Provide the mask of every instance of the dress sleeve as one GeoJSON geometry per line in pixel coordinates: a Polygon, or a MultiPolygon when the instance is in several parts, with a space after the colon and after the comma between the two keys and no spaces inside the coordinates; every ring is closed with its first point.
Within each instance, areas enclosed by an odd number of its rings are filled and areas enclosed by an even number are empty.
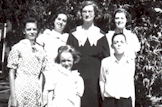
{"type": "Polygon", "coordinates": [[[83,96],[84,90],[84,82],[82,78],[82,77],[79,76],[78,81],[76,83],[76,94],[81,97],[83,96]]]}
{"type": "Polygon", "coordinates": [[[18,49],[19,49],[18,46],[19,45],[14,45],[11,50],[8,57],[8,62],[7,66],[8,68],[17,69],[18,67],[19,61],[19,57],[20,59],[21,55],[18,49]]]}

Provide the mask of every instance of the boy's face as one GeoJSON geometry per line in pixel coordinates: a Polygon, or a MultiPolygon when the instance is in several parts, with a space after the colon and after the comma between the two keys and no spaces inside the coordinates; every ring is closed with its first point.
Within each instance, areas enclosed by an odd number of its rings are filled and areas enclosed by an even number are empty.
{"type": "Polygon", "coordinates": [[[116,54],[123,54],[125,52],[126,46],[126,42],[125,37],[121,34],[117,35],[116,35],[113,40],[112,47],[114,50],[116,54]]]}
{"type": "Polygon", "coordinates": [[[60,59],[60,64],[67,69],[71,70],[71,69],[73,65],[74,60],[72,54],[69,52],[63,52],[62,54],[61,52],[60,59]]]}

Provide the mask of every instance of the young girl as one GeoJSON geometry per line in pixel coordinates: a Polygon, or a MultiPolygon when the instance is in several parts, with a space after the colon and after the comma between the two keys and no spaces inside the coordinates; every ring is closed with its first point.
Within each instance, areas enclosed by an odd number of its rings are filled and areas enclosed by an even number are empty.
{"type": "Polygon", "coordinates": [[[31,17],[31,18],[26,19],[23,24],[23,33],[25,34],[26,38],[22,40],[13,46],[12,49],[9,54],[7,67],[10,68],[9,75],[10,91],[11,95],[9,105],[9,107],[11,106],[16,107],[40,107],[41,102],[41,81],[39,77],[40,77],[41,71],[43,67],[44,63],[45,54],[42,46],[37,43],[36,40],[38,34],[38,30],[37,21],[35,18],[31,17]]]}
{"type": "Polygon", "coordinates": [[[75,49],[70,46],[66,45],[68,46],[61,46],[58,50],[58,55],[56,58],[56,63],[58,63],[58,65],[53,66],[53,67],[47,76],[46,81],[48,93],[48,101],[47,103],[48,107],[80,107],[80,101],[84,91],[84,83],[82,78],[77,70],[71,70],[71,69],[73,66],[73,64],[76,64],[79,60],[80,59],[79,54],[75,49]]]}
{"type": "Polygon", "coordinates": [[[125,53],[127,47],[126,38],[124,34],[120,33],[118,34],[114,34],[112,38],[112,44],[111,46],[114,50],[114,54],[113,55],[102,60],[100,75],[100,87],[103,100],[103,102],[102,107],[134,107],[134,103],[132,103],[132,99],[134,99],[134,80],[135,66],[134,59],[126,54],[125,53]]]}

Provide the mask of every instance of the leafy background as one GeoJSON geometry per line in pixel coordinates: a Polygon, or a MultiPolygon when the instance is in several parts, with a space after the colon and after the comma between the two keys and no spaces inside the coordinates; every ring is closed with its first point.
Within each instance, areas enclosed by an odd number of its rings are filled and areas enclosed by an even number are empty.
{"type": "MultiPolygon", "coordinates": [[[[136,107],[147,107],[158,104],[162,103],[161,99],[162,93],[162,64],[161,62],[162,56],[162,10],[160,9],[162,6],[162,0],[94,0],[99,6],[101,10],[102,14],[100,14],[100,18],[96,21],[96,25],[100,27],[103,31],[107,32],[113,28],[112,18],[112,14],[115,9],[119,7],[123,7],[131,13],[132,19],[128,27],[130,29],[135,33],[136,33],[140,41],[141,45],[141,51],[137,54],[136,63],[135,85],[136,89],[136,107]]],[[[68,15],[70,20],[67,29],[64,31],[68,32],[68,31],[81,23],[80,18],[78,14],[79,5],[84,0],[0,0],[0,22],[10,22],[13,28],[7,33],[7,37],[8,47],[11,47],[15,43],[22,38],[21,29],[21,21],[23,17],[26,17],[32,14],[36,15],[40,22],[41,32],[51,24],[49,20],[57,11],[58,8],[66,10],[69,14],[68,15]]]]}

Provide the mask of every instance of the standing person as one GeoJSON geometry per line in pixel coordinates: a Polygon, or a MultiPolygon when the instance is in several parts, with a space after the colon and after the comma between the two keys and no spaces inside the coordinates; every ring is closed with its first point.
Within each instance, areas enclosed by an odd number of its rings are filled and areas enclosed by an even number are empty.
{"type": "Polygon", "coordinates": [[[83,78],[85,85],[85,89],[84,94],[81,101],[81,107],[99,107],[100,94],[99,93],[99,79],[100,63],[101,59],[102,59],[107,56],[109,56],[109,48],[107,40],[105,35],[104,32],[101,31],[101,29],[94,25],[94,21],[98,16],[99,11],[98,7],[95,3],[94,1],[83,1],[81,9],[81,14],[83,22],[83,24],[82,25],[77,27],[70,32],[67,44],[71,45],[81,53],[81,59],[79,63],[75,65],[74,64],[74,68],[79,70],[81,75],[83,78]]]}
{"type": "Polygon", "coordinates": [[[41,82],[40,78],[41,74],[41,70],[43,69],[44,63],[45,53],[42,46],[36,42],[36,40],[38,33],[38,24],[36,19],[32,17],[31,18],[27,18],[23,23],[23,34],[25,34],[25,39],[22,40],[13,46],[9,54],[7,67],[10,68],[9,73],[9,77],[10,91],[11,95],[9,103],[9,107],[11,106],[16,107],[40,107],[41,105],[41,101],[40,103],[42,96],[41,98],[42,93],[41,86],[41,82]]]}
{"type": "MultiPolygon", "coordinates": [[[[56,14],[50,19],[52,21],[52,25],[50,29],[46,29],[43,33],[44,34],[39,35],[37,39],[37,42],[41,44],[41,46],[42,44],[46,53],[46,55],[47,63],[46,68],[43,74],[44,74],[45,79],[46,77],[46,72],[48,72],[50,68],[50,66],[53,66],[56,57],[58,52],[57,52],[59,47],[62,46],[66,45],[67,40],[68,36],[68,33],[64,33],[64,30],[67,24],[68,18],[67,13],[64,11],[58,10],[56,14]]],[[[43,96],[44,104],[48,103],[47,102],[46,96],[47,94],[46,87],[46,83],[45,81],[47,80],[44,80],[44,90],[43,94],[44,98],[43,96]]]]}
{"type": "Polygon", "coordinates": [[[44,29],[46,30],[42,33],[44,34],[39,35],[37,39],[37,42],[43,45],[46,53],[47,54],[47,58],[50,63],[50,61],[52,62],[54,61],[57,55],[58,48],[61,46],[66,45],[67,40],[68,36],[68,33],[64,33],[64,30],[67,24],[68,18],[67,13],[64,11],[58,10],[56,14],[50,19],[52,21],[52,25],[54,26],[49,26],[52,28],[48,29],[44,29]]]}
{"type": "Polygon", "coordinates": [[[140,50],[140,45],[139,41],[137,37],[134,33],[131,32],[131,30],[127,30],[126,27],[129,22],[131,19],[130,20],[130,15],[126,10],[122,8],[119,8],[115,10],[113,18],[114,22],[113,20],[115,27],[115,29],[111,31],[109,31],[106,35],[106,36],[108,40],[111,54],[112,55],[114,54],[114,50],[112,49],[110,45],[111,45],[111,41],[112,37],[114,34],[115,33],[123,33],[126,37],[128,45],[127,52],[128,54],[133,55],[131,56],[135,58],[136,53],[140,50]]]}
{"type": "Polygon", "coordinates": [[[84,84],[83,80],[78,71],[79,70],[73,70],[71,69],[74,64],[78,63],[80,58],[79,54],[75,49],[70,46],[66,45],[67,46],[61,46],[58,50],[58,55],[56,59],[56,63],[60,64],[56,67],[56,66],[53,67],[53,71],[49,72],[49,74],[46,79],[50,81],[47,81],[48,87],[48,100],[47,107],[80,107],[80,103],[84,90],[84,84]]]}
{"type": "Polygon", "coordinates": [[[101,64],[100,79],[100,85],[101,93],[103,100],[103,102],[102,107],[134,107],[132,101],[133,98],[134,100],[134,82],[135,66],[134,59],[131,57],[127,56],[127,54],[125,54],[127,46],[126,47],[127,43],[126,37],[124,34],[120,33],[116,34],[114,34],[112,38],[112,44],[111,46],[114,50],[114,54],[109,57],[103,59],[101,64]]]}

